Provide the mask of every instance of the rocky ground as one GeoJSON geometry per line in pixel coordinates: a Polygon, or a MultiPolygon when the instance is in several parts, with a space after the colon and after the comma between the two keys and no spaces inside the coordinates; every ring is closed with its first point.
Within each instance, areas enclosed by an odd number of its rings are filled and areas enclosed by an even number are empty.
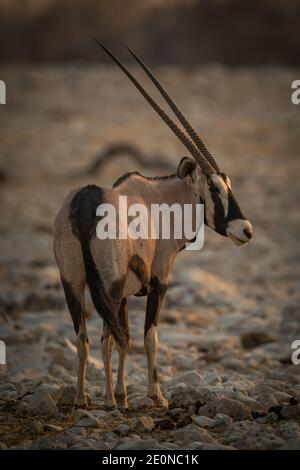
{"type": "MultiPolygon", "coordinates": [[[[7,365],[0,368],[0,448],[35,449],[300,449],[300,367],[291,363],[292,341],[300,339],[299,242],[299,143],[300,109],[290,103],[290,83],[299,76],[299,70],[275,69],[247,69],[231,70],[218,67],[183,69],[162,68],[157,72],[201,132],[218,161],[233,181],[236,195],[254,227],[255,237],[247,247],[237,248],[229,241],[207,229],[204,249],[200,253],[184,252],[179,255],[170,280],[170,287],[160,316],[158,370],[165,396],[169,399],[169,410],[161,413],[146,396],[146,362],[143,344],[144,299],[130,299],[130,324],[132,348],[128,358],[128,380],[129,410],[125,412],[103,410],[104,371],[100,353],[101,322],[90,304],[88,326],[91,354],[88,370],[88,390],[92,403],[89,409],[72,411],[76,370],[76,353],[73,328],[66,307],[52,251],[52,227],[54,216],[68,191],[87,182],[109,185],[118,175],[136,168],[129,158],[122,156],[91,177],[77,177],[91,162],[98,150],[113,142],[124,141],[133,143],[151,154],[163,152],[173,168],[185,152],[119,72],[111,67],[78,67],[5,67],[2,72],[8,91],[7,105],[1,107],[1,254],[0,338],[7,344],[7,365]]],[[[114,358],[114,371],[117,366],[117,354],[114,358]]],[[[161,174],[158,167],[152,173],[161,174]]]]}

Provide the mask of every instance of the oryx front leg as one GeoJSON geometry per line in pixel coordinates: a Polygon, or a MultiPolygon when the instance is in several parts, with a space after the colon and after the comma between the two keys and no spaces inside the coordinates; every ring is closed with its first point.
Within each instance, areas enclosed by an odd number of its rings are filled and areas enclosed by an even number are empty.
{"type": "Polygon", "coordinates": [[[113,389],[112,364],[112,353],[114,341],[110,330],[108,326],[104,323],[102,336],[101,341],[101,346],[104,365],[106,385],[104,406],[109,409],[112,409],[116,407],[116,402],[113,389]]]}
{"type": "Polygon", "coordinates": [[[148,368],[148,396],[154,401],[155,405],[166,408],[168,404],[167,400],[163,397],[158,380],[156,357],[158,349],[158,344],[157,325],[159,313],[162,301],[166,291],[166,286],[162,284],[157,278],[151,281],[151,291],[148,296],[145,324],[145,334],[144,341],[147,358],[148,368]]]}
{"type": "MultiPolygon", "coordinates": [[[[127,354],[125,349],[118,346],[119,360],[119,366],[118,371],[117,382],[115,388],[115,397],[117,401],[118,408],[124,409],[128,408],[127,398],[126,381],[126,356],[127,354]]],[[[128,308],[126,299],[124,298],[122,301],[119,313],[119,320],[124,332],[124,336],[129,344],[128,312],[128,308]]]]}

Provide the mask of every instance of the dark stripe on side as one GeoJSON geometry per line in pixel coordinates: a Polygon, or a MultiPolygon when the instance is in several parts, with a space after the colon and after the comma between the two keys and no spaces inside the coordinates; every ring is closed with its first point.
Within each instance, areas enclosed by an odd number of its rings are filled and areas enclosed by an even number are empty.
{"type": "Polygon", "coordinates": [[[129,172],[123,175],[116,180],[113,184],[113,188],[115,188],[132,176],[139,176],[144,179],[151,181],[163,180],[167,180],[172,179],[177,177],[177,174],[173,174],[160,176],[145,176],[140,173],[137,171],[132,171],[134,172],[129,172]]]}
{"type": "Polygon", "coordinates": [[[125,181],[130,177],[134,175],[141,176],[141,174],[137,171],[132,171],[134,172],[130,172],[126,173],[118,178],[113,184],[113,188],[117,187],[118,186],[125,181]]]}

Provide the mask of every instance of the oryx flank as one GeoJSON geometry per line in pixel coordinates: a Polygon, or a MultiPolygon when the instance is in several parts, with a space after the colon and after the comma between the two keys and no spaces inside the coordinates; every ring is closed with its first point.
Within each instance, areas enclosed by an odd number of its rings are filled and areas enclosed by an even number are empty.
{"type": "Polygon", "coordinates": [[[127,408],[125,369],[125,361],[129,343],[127,297],[134,295],[147,295],[147,301],[144,334],[144,341],[148,364],[148,394],[158,406],[166,407],[167,403],[160,390],[156,365],[157,343],[157,327],[160,308],[167,289],[168,277],[177,253],[184,248],[189,240],[183,239],[124,239],[99,239],[96,235],[97,216],[96,209],[101,203],[109,203],[117,207],[119,194],[127,196],[129,205],[138,202],[149,208],[152,204],[204,204],[205,224],[220,234],[230,238],[237,245],[246,244],[252,237],[252,225],[244,216],[233,194],[230,180],[219,168],[215,160],[202,141],[163,88],[147,67],[133,52],[129,50],[148,75],[185,129],[186,133],[178,127],[151,97],[134,77],[108,49],[98,43],[114,60],[190,153],[191,157],[184,157],[179,163],[176,174],[166,177],[147,178],[136,172],[127,174],[118,179],[111,189],[90,185],[72,191],[57,216],[55,223],[54,249],[67,302],[75,328],[79,360],[77,392],[74,406],[86,407],[85,378],[88,355],[88,340],[85,315],[84,292],[87,284],[95,308],[102,318],[104,324],[101,343],[106,379],[105,406],[127,408]],[[119,357],[119,366],[116,386],[113,390],[111,357],[114,341],[118,347],[119,357]]]}

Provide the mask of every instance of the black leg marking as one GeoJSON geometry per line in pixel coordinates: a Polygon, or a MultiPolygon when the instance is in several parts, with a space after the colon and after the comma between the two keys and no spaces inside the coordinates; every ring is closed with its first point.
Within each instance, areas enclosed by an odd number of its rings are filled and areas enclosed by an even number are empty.
{"type": "Polygon", "coordinates": [[[81,304],[74,294],[70,284],[66,281],[63,279],[61,279],[64,290],[67,303],[73,322],[74,327],[76,335],[78,334],[81,322],[81,304]]]}
{"type": "Polygon", "coordinates": [[[167,287],[166,285],[162,284],[158,278],[155,277],[151,279],[151,289],[147,299],[147,303],[145,323],[145,336],[144,340],[148,366],[148,395],[153,399],[156,406],[167,407],[167,402],[164,398],[160,390],[156,365],[156,358],[158,346],[157,333],[157,327],[159,312],[167,287]]]}
{"type": "Polygon", "coordinates": [[[167,286],[161,283],[157,277],[153,277],[150,282],[151,289],[148,295],[147,302],[145,324],[144,334],[145,338],[149,329],[152,325],[157,326],[158,318],[161,305],[165,294],[167,289],[167,286]]]}

